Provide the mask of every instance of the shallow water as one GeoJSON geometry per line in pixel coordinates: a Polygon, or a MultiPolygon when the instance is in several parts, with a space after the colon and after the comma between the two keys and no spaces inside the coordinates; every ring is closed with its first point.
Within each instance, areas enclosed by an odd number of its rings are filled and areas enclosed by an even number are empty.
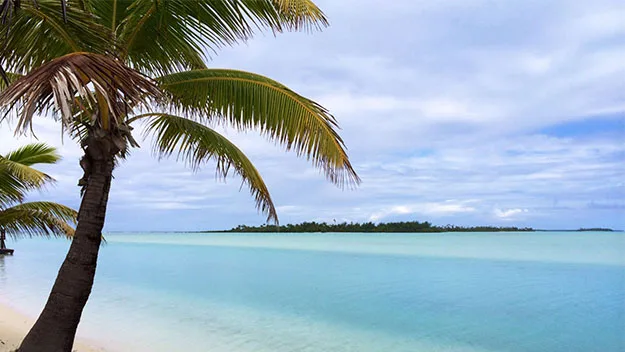
{"type": "MultiPolygon", "coordinates": [[[[120,351],[291,351],[507,351],[514,352],[625,351],[625,233],[542,233],[367,234],[109,234],[102,250],[93,294],[82,319],[80,333],[120,351]]],[[[35,317],[42,307],[69,243],[62,240],[30,239],[11,244],[17,251],[13,257],[0,257],[0,301],[35,317]]]]}

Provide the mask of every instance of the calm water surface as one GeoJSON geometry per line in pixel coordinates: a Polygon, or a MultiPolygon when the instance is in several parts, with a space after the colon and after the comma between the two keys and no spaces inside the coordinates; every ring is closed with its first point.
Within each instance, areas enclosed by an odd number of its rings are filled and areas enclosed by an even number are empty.
{"type": "MultiPolygon", "coordinates": [[[[108,244],[102,247],[95,288],[83,317],[80,334],[99,340],[116,351],[233,351],[237,352],[406,351],[497,351],[524,352],[625,351],[625,233],[468,233],[452,234],[107,234],[108,244]]],[[[28,239],[10,243],[17,251],[13,257],[0,257],[0,301],[34,317],[42,307],[69,244],[63,240],[28,239]]]]}

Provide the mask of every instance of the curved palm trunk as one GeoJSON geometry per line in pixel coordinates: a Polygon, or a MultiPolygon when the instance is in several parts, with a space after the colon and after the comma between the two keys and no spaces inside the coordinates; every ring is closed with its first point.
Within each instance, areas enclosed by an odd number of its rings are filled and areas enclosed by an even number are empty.
{"type": "Polygon", "coordinates": [[[101,241],[101,232],[103,228],[114,163],[115,148],[105,141],[89,138],[90,142],[81,161],[81,165],[85,171],[84,184],[84,193],[79,211],[77,228],[68,253],[61,267],[47,302],[40,316],[21,344],[18,352],[71,352],[76,331],[84,307],[91,292],[95,274],[98,254],[101,241]]]}

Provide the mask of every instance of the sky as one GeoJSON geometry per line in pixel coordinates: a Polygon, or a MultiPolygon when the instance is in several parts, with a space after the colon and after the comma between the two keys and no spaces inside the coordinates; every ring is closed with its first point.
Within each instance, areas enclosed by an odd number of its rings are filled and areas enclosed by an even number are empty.
{"type": "MultiPolygon", "coordinates": [[[[332,26],[318,33],[259,34],[249,42],[221,50],[209,63],[212,67],[243,69],[266,75],[327,107],[337,117],[352,163],[363,182],[357,189],[341,190],[327,181],[311,164],[253,132],[242,134],[230,129],[221,130],[253,160],[269,187],[282,224],[306,221],[349,222],[429,221],[435,224],[521,226],[548,229],[603,227],[625,229],[625,4],[620,0],[573,1],[565,0],[488,1],[484,0],[320,0],[316,3],[326,12],[332,26]]],[[[215,179],[214,164],[208,164],[196,173],[174,160],[157,160],[151,153],[149,139],[115,170],[104,231],[155,231],[225,229],[241,224],[261,225],[267,218],[256,210],[252,199],[237,177],[221,181],[215,179]]],[[[44,169],[58,180],[55,185],[29,199],[50,199],[78,208],[80,201],[77,180],[82,176],[78,161],[82,151],[69,139],[61,140],[60,125],[42,116],[34,126],[38,139],[59,147],[64,158],[61,163],[44,169]]],[[[14,138],[12,125],[0,124],[0,153],[34,140],[32,136],[14,138]]]]}

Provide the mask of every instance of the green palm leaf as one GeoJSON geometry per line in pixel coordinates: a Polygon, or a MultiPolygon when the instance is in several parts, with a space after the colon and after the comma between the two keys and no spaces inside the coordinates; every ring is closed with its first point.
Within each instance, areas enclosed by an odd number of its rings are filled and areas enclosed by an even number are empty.
{"type": "Polygon", "coordinates": [[[202,0],[116,0],[104,6],[98,6],[96,12],[102,17],[104,24],[115,28],[122,57],[127,58],[133,67],[143,72],[152,72],[164,74],[182,70],[206,68],[202,56],[206,49],[214,51],[219,48],[246,40],[252,36],[255,28],[268,28],[273,31],[318,29],[327,25],[327,20],[321,11],[309,0],[277,0],[269,1],[247,0],[230,1],[202,0]]]}
{"type": "Polygon", "coordinates": [[[277,141],[289,150],[293,150],[299,155],[305,155],[318,167],[324,171],[328,179],[340,186],[356,184],[360,182],[348,159],[343,141],[336,131],[338,127],[336,120],[327,110],[315,102],[297,94],[278,82],[257,74],[241,71],[221,69],[207,69],[182,72],[164,76],[156,80],[169,99],[163,104],[173,111],[188,114],[201,121],[227,122],[239,129],[256,128],[273,140],[277,141]]]}
{"type": "Polygon", "coordinates": [[[56,148],[49,146],[44,143],[32,143],[19,148],[7,154],[5,158],[9,161],[27,166],[31,166],[35,164],[54,164],[61,160],[61,156],[57,152],[56,148]]]}
{"type": "Polygon", "coordinates": [[[2,161],[0,158],[0,208],[6,207],[9,203],[10,204],[23,201],[25,195],[26,187],[18,179],[14,177],[8,172],[4,168],[1,162],[2,161]]]}
{"type": "Polygon", "coordinates": [[[217,175],[226,178],[231,168],[247,183],[251,193],[255,199],[257,208],[267,215],[268,220],[278,221],[276,211],[268,190],[260,174],[243,152],[239,149],[226,138],[210,128],[199,123],[182,117],[166,114],[145,114],[137,117],[150,119],[145,134],[153,136],[154,143],[153,148],[155,153],[160,157],[168,157],[176,153],[177,158],[184,160],[195,170],[205,163],[210,160],[217,161],[217,175]]]}
{"type": "Polygon", "coordinates": [[[74,231],[69,223],[75,224],[77,213],[72,209],[56,203],[48,202],[31,202],[29,203],[23,203],[0,211],[0,228],[6,231],[7,235],[14,237],[29,236],[29,237],[42,235],[45,236],[62,236],[69,237],[73,236],[74,231]]]}
{"type": "MultiPolygon", "coordinates": [[[[0,23],[5,24],[11,24],[12,19],[14,12],[19,10],[21,7],[21,0],[3,0],[0,5],[0,16],[1,18],[0,23]]],[[[61,5],[62,11],[62,16],[64,21],[67,22],[67,0],[58,0],[61,5]]],[[[35,0],[30,0],[33,4],[37,5],[39,1],[35,0]]]]}
{"type": "Polygon", "coordinates": [[[37,164],[53,164],[59,161],[60,157],[54,148],[41,143],[36,143],[24,146],[4,156],[0,156],[0,206],[5,205],[9,202],[21,202],[24,198],[25,192],[43,187],[47,183],[54,181],[50,176],[30,166],[37,164]]]}
{"type": "Polygon", "coordinates": [[[116,36],[125,18],[130,14],[129,7],[133,4],[134,0],[110,0],[106,1],[98,1],[92,5],[89,1],[85,1],[85,7],[87,10],[95,15],[95,20],[100,24],[110,29],[114,34],[116,36]]]}
{"type": "Polygon", "coordinates": [[[70,224],[76,224],[77,212],[68,207],[56,203],[43,201],[22,203],[27,191],[42,188],[46,183],[54,181],[50,176],[32,167],[36,164],[53,164],[59,161],[60,157],[54,148],[41,143],[34,143],[19,148],[4,156],[0,156],[0,231],[14,237],[39,235],[50,236],[73,236],[73,230],[70,224]]]}
{"type": "Polygon", "coordinates": [[[66,223],[75,224],[77,220],[77,212],[73,209],[63,205],[54,202],[44,201],[36,201],[30,202],[22,203],[6,209],[3,211],[26,211],[41,212],[46,213],[66,223]]]}
{"type": "MultiPolygon", "coordinates": [[[[271,17],[277,20],[278,24],[282,24],[288,30],[300,30],[309,31],[314,29],[318,30],[328,26],[329,23],[324,13],[310,0],[270,0],[276,11],[271,17]]],[[[265,3],[253,0],[243,0],[250,9],[254,9],[260,4],[263,9],[265,3]]]]}
{"type": "MultiPolygon", "coordinates": [[[[205,11],[205,6],[199,6],[201,2],[181,0],[177,1],[138,0],[132,2],[126,7],[127,13],[121,25],[118,29],[117,36],[122,57],[127,58],[131,66],[143,72],[173,72],[177,70],[205,67],[201,54],[203,50],[202,45],[210,48],[216,45],[222,45],[221,39],[213,36],[213,40],[207,40],[200,33],[200,29],[210,34],[211,30],[207,28],[200,21],[209,15],[213,15],[212,26],[214,31],[223,31],[223,22],[228,20],[229,12],[225,12],[225,20],[215,18],[214,13],[205,11]]],[[[236,33],[238,28],[231,28],[236,33]]],[[[216,4],[222,4],[219,0],[216,4]]]]}
{"type": "Polygon", "coordinates": [[[95,22],[93,15],[82,10],[81,1],[69,0],[66,9],[68,17],[65,23],[59,14],[64,11],[61,2],[57,0],[37,0],[36,4],[32,2],[23,2],[20,10],[15,12],[13,20],[0,26],[0,42],[3,46],[2,56],[0,58],[0,63],[4,69],[11,72],[22,73],[28,72],[32,69],[63,55],[73,52],[84,51],[103,53],[112,48],[112,35],[111,31],[95,22]]]}

